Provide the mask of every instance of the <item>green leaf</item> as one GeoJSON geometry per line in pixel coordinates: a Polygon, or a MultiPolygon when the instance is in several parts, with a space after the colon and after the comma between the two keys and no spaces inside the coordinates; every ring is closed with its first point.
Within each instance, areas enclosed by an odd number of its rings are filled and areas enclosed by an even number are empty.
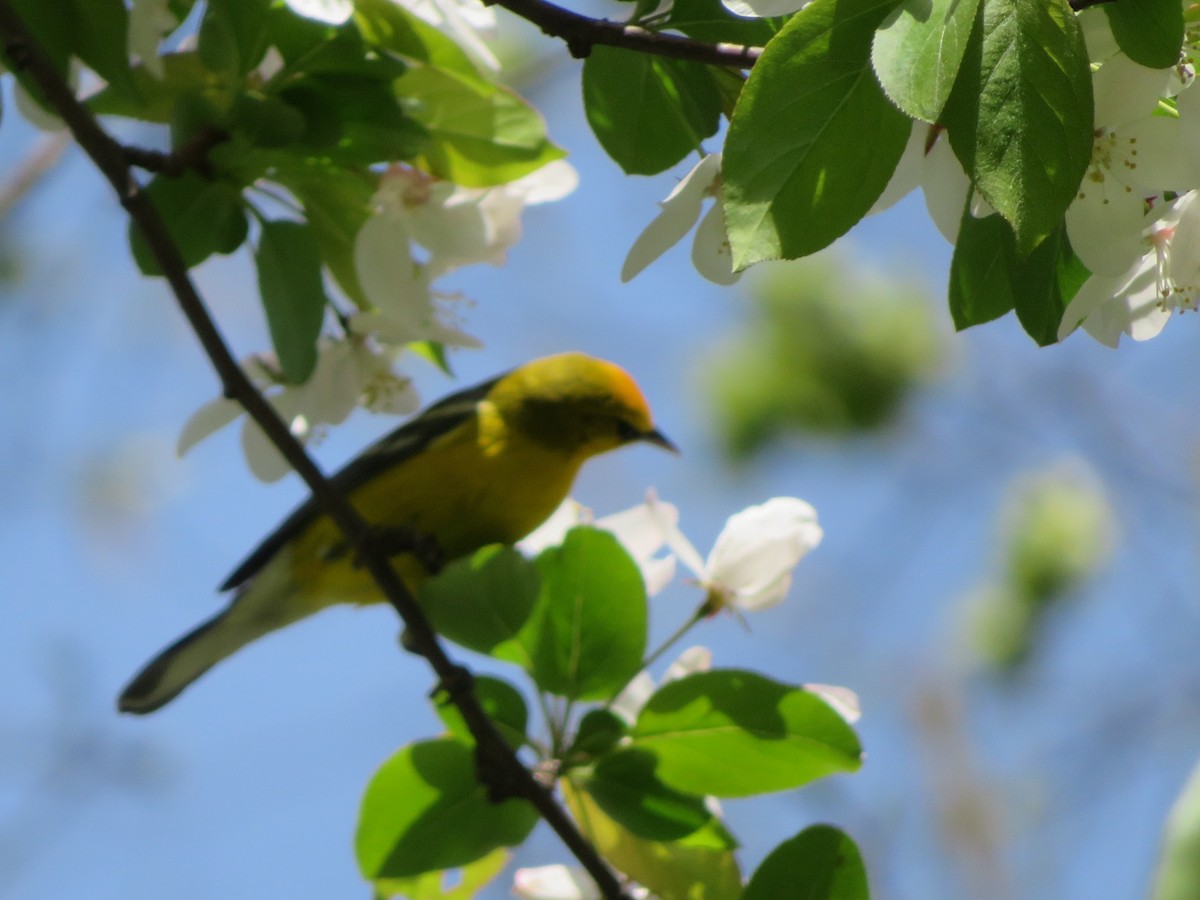
{"type": "MultiPolygon", "coordinates": [[[[494,676],[479,675],[474,677],[474,692],[480,703],[510,745],[515,749],[525,744],[528,719],[528,709],[522,694],[508,682],[494,676]]],[[[437,713],[452,735],[465,743],[473,743],[474,739],[458,708],[442,691],[435,696],[437,713]]]]}
{"type": "MultiPolygon", "coordinates": [[[[190,171],[178,177],[156,176],[145,189],[188,267],[193,267],[215,253],[228,254],[237,249],[246,239],[248,226],[240,190],[227,182],[208,180],[190,171]]],[[[140,232],[131,223],[129,232],[132,252],[140,271],[147,276],[162,274],[140,232]]]]}
{"type": "Polygon", "coordinates": [[[671,167],[700,147],[702,141],[715,133],[720,123],[722,96],[711,71],[707,66],[597,45],[584,61],[582,79],[584,102],[588,122],[605,151],[628,174],[655,174],[671,167]]]}
{"type": "Polygon", "coordinates": [[[1151,900],[1193,900],[1200,895],[1200,764],[1192,772],[1172,807],[1166,823],[1162,855],[1158,865],[1151,900]]]}
{"type": "Polygon", "coordinates": [[[344,165],[362,165],[412,159],[424,147],[427,136],[423,128],[401,108],[390,86],[373,78],[361,76],[324,74],[306,76],[291,84],[279,96],[303,115],[307,126],[299,142],[300,146],[344,165]]]}
{"type": "Polygon", "coordinates": [[[1184,35],[1184,4],[1176,0],[1138,0],[1138,2],[1107,3],[1103,7],[1113,34],[1121,50],[1133,61],[1149,68],[1168,68],[1178,64],[1184,35]]]}
{"type": "Polygon", "coordinates": [[[104,79],[112,89],[136,98],[138,93],[131,73],[127,40],[128,32],[128,14],[123,0],[74,0],[74,51],[84,63],[104,79]]]}
{"type": "Polygon", "coordinates": [[[794,16],[772,40],[751,73],[733,114],[723,158],[724,212],[737,271],[762,260],[800,257],[817,251],[843,234],[867,212],[889,181],[910,135],[911,123],[884,95],[870,67],[870,43],[876,27],[894,6],[895,0],[817,0],[794,16]]]}
{"type": "Polygon", "coordinates": [[[132,94],[107,87],[88,98],[87,103],[93,112],[99,115],[113,115],[165,124],[171,120],[177,100],[184,94],[201,94],[213,78],[196,51],[167,54],[160,57],[164,68],[163,78],[159,79],[140,64],[132,69],[133,90],[132,94]]]}
{"type": "Polygon", "coordinates": [[[774,900],[784,896],[798,900],[869,900],[867,875],[859,851],[853,840],[831,825],[814,825],[779,845],[762,862],[746,886],[742,900],[774,900]]]}
{"type": "Polygon", "coordinates": [[[956,330],[960,330],[999,318],[1013,309],[1015,302],[1009,274],[1015,260],[1015,239],[1010,225],[998,214],[976,219],[968,210],[964,213],[950,268],[949,305],[956,330]]]}
{"type": "Polygon", "coordinates": [[[402,879],[378,879],[373,884],[377,898],[405,897],[409,900],[473,900],[483,888],[497,877],[507,864],[510,855],[506,850],[498,849],[472,863],[451,872],[439,871],[402,879]],[[454,887],[448,887],[447,882],[454,883],[454,887]]]}
{"type": "MultiPolygon", "coordinates": [[[[779,29],[782,19],[743,18],[730,13],[719,0],[676,0],[671,7],[664,27],[681,32],[698,40],[711,43],[730,43],[761,47],[769,42],[779,29]]],[[[658,5],[653,2],[648,2],[651,11],[658,5]]]]}
{"type": "MultiPolygon", "coordinates": [[[[30,32],[37,44],[50,59],[58,73],[67,78],[69,61],[74,49],[74,16],[58,5],[49,3],[44,0],[12,0],[13,9],[30,32]]],[[[57,116],[44,100],[44,96],[36,83],[24,68],[18,68],[13,73],[17,81],[42,108],[57,116]]]]}
{"type": "Polygon", "coordinates": [[[885,92],[899,108],[912,117],[932,123],[936,121],[950,94],[972,30],[980,0],[903,0],[900,6],[888,17],[875,35],[872,50],[872,60],[876,74],[885,92]]]}
{"type": "Polygon", "coordinates": [[[355,22],[368,42],[408,59],[455,74],[462,78],[482,84],[487,83],[469,57],[456,42],[431,25],[412,14],[391,0],[355,0],[355,22]]]}
{"type": "Polygon", "coordinates": [[[629,747],[603,757],[584,781],[585,788],[600,807],[614,820],[633,834],[645,839],[657,841],[675,841],[693,833],[707,824],[712,817],[700,795],[682,793],[663,784],[655,775],[656,758],[649,752],[629,747]]]}
{"type": "Polygon", "coordinates": [[[354,255],[354,244],[358,232],[370,216],[370,202],[375,186],[372,175],[336,166],[308,165],[280,168],[275,173],[274,178],[288,188],[304,206],[305,214],[322,259],[345,294],[361,309],[367,308],[368,304],[359,281],[354,255]]]}
{"type": "Polygon", "coordinates": [[[296,15],[288,8],[281,5],[273,8],[269,27],[271,37],[286,62],[284,69],[272,77],[271,83],[282,83],[302,75],[324,74],[340,76],[354,75],[388,83],[406,72],[407,66],[397,55],[386,48],[376,46],[366,38],[356,22],[352,21],[336,27],[296,15]]]}
{"type": "Polygon", "coordinates": [[[1016,314],[1025,331],[1042,347],[1058,342],[1058,330],[1066,307],[1078,289],[1090,274],[1071,248],[1064,223],[1060,225],[1027,257],[1017,259],[1013,276],[1013,284],[1016,314]]]}
{"type": "MultiPolygon", "coordinates": [[[[541,582],[538,567],[512,548],[493,544],[478,551],[469,557],[453,561],[437,575],[428,579],[420,587],[419,596],[430,622],[438,633],[453,641],[478,652],[490,654],[511,644],[525,627],[538,599],[541,582]]],[[[507,649],[522,662],[518,644],[507,649]]],[[[531,662],[526,655],[523,662],[531,662]]]]}
{"type": "Polygon", "coordinates": [[[1092,85],[1088,59],[1079,24],[1064,0],[983,0],[980,14],[943,117],[953,149],[984,198],[1014,227],[1018,251],[1025,256],[1054,230],[1077,191],[1091,157],[1093,141],[1092,85]]]}
{"type": "Polygon", "coordinates": [[[256,146],[267,148],[287,148],[303,134],[306,128],[306,122],[302,113],[277,97],[268,97],[256,94],[244,93],[237,98],[230,113],[229,126],[245,137],[248,142],[256,146]]]}
{"type": "Polygon", "coordinates": [[[952,317],[958,330],[992,320],[1015,308],[1019,320],[1026,331],[1040,346],[1056,343],[1058,328],[1066,306],[1089,274],[1071,249],[1064,224],[1060,223],[1032,253],[1024,257],[1019,254],[1011,227],[996,214],[977,220],[967,212],[964,216],[951,265],[949,298],[952,317]]]}
{"type": "Polygon", "coordinates": [[[300,385],[309,379],[317,363],[317,343],[329,299],[325,293],[321,264],[316,244],[307,224],[293,221],[262,221],[260,238],[255,258],[260,292],[274,346],[286,381],[300,385]]]}
{"type": "Polygon", "coordinates": [[[515,94],[505,88],[468,79],[449,71],[426,66],[415,66],[396,82],[396,92],[403,98],[406,112],[429,131],[431,143],[422,151],[421,160],[431,174],[468,187],[485,187],[510,182],[565,156],[563,151],[548,141],[541,115],[515,94]]]}
{"type": "Polygon", "coordinates": [[[486,789],[477,779],[473,748],[453,738],[422,741],[403,748],[384,763],[368,784],[360,809],[355,848],[359,869],[367,880],[404,877],[469,864],[497,848],[521,844],[539,819],[529,802],[515,798],[498,803],[489,802],[486,789]]]}
{"type": "Polygon", "coordinates": [[[640,570],[616,538],[608,532],[588,527],[578,527],[569,531],[561,546],[545,549],[536,560],[543,581],[536,613],[522,637],[533,646],[532,676],[540,689],[572,699],[606,699],[618,691],[640,670],[646,643],[647,615],[645,587],[640,570]]]}
{"type": "Polygon", "coordinates": [[[564,798],[577,821],[586,824],[586,834],[605,859],[625,874],[647,888],[660,900],[728,900],[741,897],[742,885],[740,873],[733,851],[737,844],[716,818],[698,831],[677,841],[667,843],[640,838],[620,825],[607,815],[594,798],[571,779],[561,781],[564,798]]]}
{"type": "Polygon", "coordinates": [[[200,25],[197,49],[210,71],[231,76],[241,76],[257,66],[262,59],[271,40],[271,0],[209,0],[200,25]]]}
{"type": "Polygon", "coordinates": [[[571,745],[565,756],[569,759],[576,756],[582,756],[586,761],[609,751],[628,733],[628,727],[625,721],[619,716],[607,709],[599,708],[590,710],[583,716],[571,745]]]}
{"type": "Polygon", "coordinates": [[[694,674],[664,685],[647,701],[632,732],[633,746],[651,751],[659,758],[657,776],[666,784],[681,791],[729,797],[742,796],[794,788],[832,773],[857,770],[861,764],[861,748],[853,729],[817,695],[748,671],[720,670],[694,674]]]}

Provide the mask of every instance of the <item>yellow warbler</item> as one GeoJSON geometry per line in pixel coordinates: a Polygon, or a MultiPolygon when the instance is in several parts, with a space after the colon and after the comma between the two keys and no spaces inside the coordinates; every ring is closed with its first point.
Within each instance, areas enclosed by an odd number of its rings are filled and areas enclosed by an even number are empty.
{"type": "MultiPolygon", "coordinates": [[[[630,374],[614,364],[577,352],[537,359],[500,377],[444,398],[366,450],[332,478],[368,522],[382,528],[408,529],[433,541],[444,558],[453,559],[492,543],[514,543],[542,523],[566,496],[582,463],[593,456],[636,440],[675,449],[654,426],[645,399],[630,374]]],[[[230,606],[174,643],[149,662],[121,693],[117,704],[121,711],[146,714],[164,705],[212,666],[256,638],[336,603],[370,603],[384,600],[373,580],[355,561],[339,530],[311,499],[292,513],[223,583],[220,590],[235,590],[230,606]]],[[[411,590],[429,573],[413,553],[400,553],[392,560],[411,590]]]]}

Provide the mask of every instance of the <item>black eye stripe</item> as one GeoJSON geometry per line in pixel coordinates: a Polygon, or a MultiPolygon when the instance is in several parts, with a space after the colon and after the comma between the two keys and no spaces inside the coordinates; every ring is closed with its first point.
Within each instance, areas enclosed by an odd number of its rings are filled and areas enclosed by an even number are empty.
{"type": "Polygon", "coordinates": [[[630,423],[624,420],[617,420],[617,431],[618,435],[622,440],[629,441],[635,440],[641,436],[639,431],[630,423]]]}

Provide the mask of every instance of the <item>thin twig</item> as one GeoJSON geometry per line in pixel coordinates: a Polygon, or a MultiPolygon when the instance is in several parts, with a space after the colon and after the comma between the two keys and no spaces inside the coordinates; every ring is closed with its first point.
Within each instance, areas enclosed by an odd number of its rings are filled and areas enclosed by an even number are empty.
{"type": "Polygon", "coordinates": [[[372,531],[346,498],[334,488],[236,363],[193,284],[185,264],[156,209],[131,175],[127,150],[106,133],[88,109],[79,102],[7,0],[0,0],[0,40],[11,69],[26,71],[119,196],[119,200],[142,235],[221,380],[226,395],[237,400],[306,483],[319,505],[341,530],[346,539],[405,622],[413,647],[428,661],[458,707],[476,743],[477,759],[493,796],[520,796],[531,802],[594,879],[606,899],[627,900],[618,879],[551,794],[519,760],[481,706],[470,684],[470,673],[450,660],[421,610],[383,553],[378,550],[372,531]]]}
{"type": "Polygon", "coordinates": [[[594,45],[607,45],[662,56],[714,65],[746,69],[752,67],[762,53],[762,48],[730,43],[706,43],[681,35],[652,31],[633,25],[588,17],[542,0],[483,0],[488,4],[502,7],[536,25],[546,34],[563,39],[572,55],[578,58],[587,57],[594,45]]]}
{"type": "Polygon", "coordinates": [[[202,175],[209,177],[212,173],[212,167],[208,155],[214,147],[228,139],[228,133],[214,126],[208,126],[201,129],[185,144],[169,153],[125,145],[124,149],[125,157],[130,165],[171,176],[178,176],[193,168],[202,175]]]}

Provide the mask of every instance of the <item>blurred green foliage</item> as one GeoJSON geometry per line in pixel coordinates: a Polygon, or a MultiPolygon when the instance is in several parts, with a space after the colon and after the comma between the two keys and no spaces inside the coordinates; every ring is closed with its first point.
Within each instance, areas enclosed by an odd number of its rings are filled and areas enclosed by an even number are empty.
{"type": "Polygon", "coordinates": [[[844,436],[880,431],[894,422],[906,399],[940,368],[945,346],[924,292],[915,287],[853,272],[835,256],[825,255],[815,259],[771,265],[763,276],[751,281],[748,321],[742,333],[714,355],[708,387],[718,434],[729,458],[744,461],[788,434],[844,436]]]}
{"type": "Polygon", "coordinates": [[[1022,476],[1010,486],[1001,519],[1002,580],[981,590],[974,625],[976,645],[984,659],[1003,670],[1013,670],[1028,658],[1048,609],[1065,599],[1104,566],[1114,547],[1115,516],[1097,477],[1081,463],[1072,461],[1022,476]]]}

